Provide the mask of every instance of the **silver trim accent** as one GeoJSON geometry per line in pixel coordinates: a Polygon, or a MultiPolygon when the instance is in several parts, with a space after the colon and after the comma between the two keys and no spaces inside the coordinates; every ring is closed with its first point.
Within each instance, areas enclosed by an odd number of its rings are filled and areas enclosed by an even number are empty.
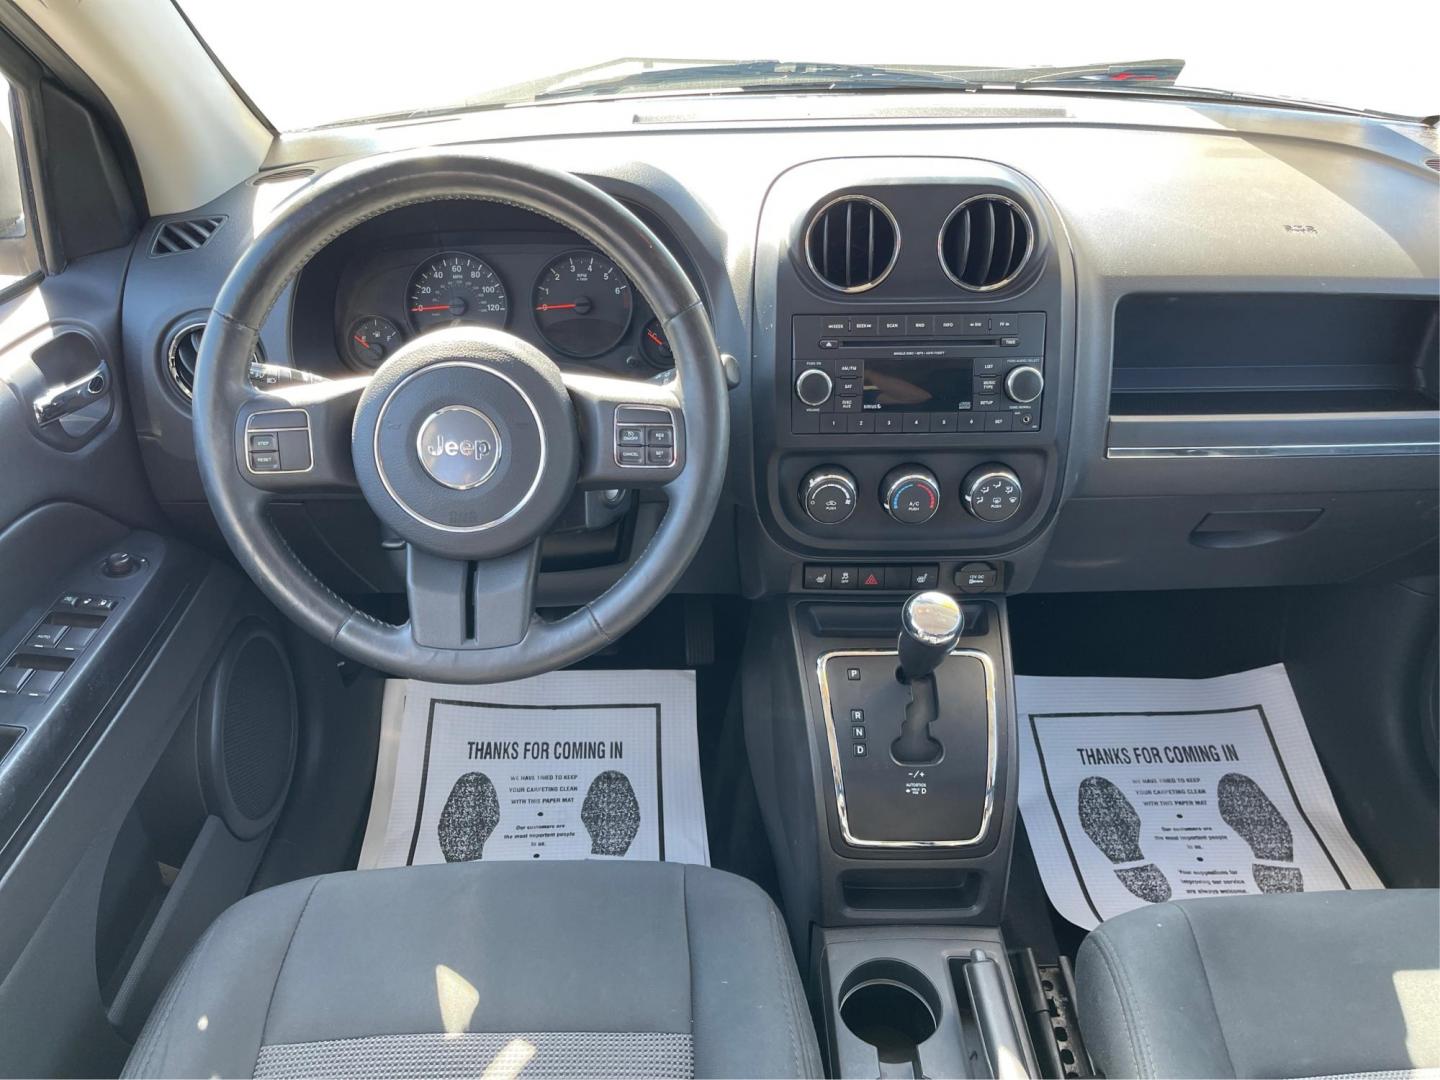
{"type": "Polygon", "coordinates": [[[963,502],[967,511],[978,520],[987,524],[1001,524],[1018,514],[1023,504],[1024,488],[1016,473],[1007,467],[1001,466],[983,467],[968,475],[962,483],[961,493],[963,502]],[[983,517],[975,511],[973,503],[973,491],[982,483],[992,477],[1011,480],[1020,492],[1021,501],[1011,513],[1002,518],[990,519],[983,517]]]}
{"type": "Polygon", "coordinates": [[[442,485],[453,490],[465,491],[481,486],[492,476],[501,459],[503,444],[497,428],[489,416],[477,409],[470,406],[457,404],[443,407],[428,416],[421,424],[416,436],[416,450],[422,465],[433,479],[442,485]],[[484,423],[489,430],[493,439],[493,450],[489,467],[479,479],[465,484],[454,484],[440,478],[426,465],[428,454],[424,445],[424,435],[426,427],[441,415],[449,412],[465,412],[477,417],[484,423]]]}
{"type": "Polygon", "coordinates": [[[377,473],[385,489],[397,506],[420,523],[447,532],[464,534],[484,531],[510,520],[530,501],[539,487],[544,472],[548,454],[548,446],[542,422],[531,398],[514,380],[491,367],[473,361],[455,360],[426,366],[410,373],[393,387],[383,403],[377,416],[372,441],[377,473]],[[378,445],[385,414],[399,390],[418,376],[446,367],[467,367],[495,376],[515,390],[532,414],[540,440],[540,453],[533,482],[521,500],[502,516],[476,526],[450,526],[434,521],[415,511],[399,497],[388,479],[378,445]]]}
{"type": "Polygon", "coordinates": [[[177,347],[182,340],[197,330],[203,332],[207,322],[188,323],[172,334],[167,350],[167,370],[173,386],[188,401],[193,400],[193,387],[187,387],[181,377],[177,357],[177,347]]]}
{"type": "Polygon", "coordinates": [[[1043,373],[1038,366],[1030,364],[1022,364],[1011,369],[1005,378],[1004,385],[1006,395],[1013,401],[1019,404],[1030,404],[1042,398],[1045,382],[1043,373]],[[1016,375],[1026,371],[1033,371],[1040,380],[1040,388],[1031,398],[1023,398],[1015,394],[1011,387],[1011,381],[1016,375]]]}
{"type": "Polygon", "coordinates": [[[822,526],[842,524],[850,518],[858,507],[858,488],[852,475],[845,471],[837,468],[807,475],[800,496],[801,506],[809,519],[822,526]],[[824,483],[831,483],[850,492],[851,507],[850,512],[843,518],[835,522],[821,521],[810,512],[808,498],[811,492],[824,483]]]}
{"type": "Polygon", "coordinates": [[[805,405],[809,407],[818,407],[831,399],[834,387],[834,381],[828,373],[820,368],[805,368],[795,378],[795,395],[805,405]],[[808,400],[801,389],[801,385],[807,377],[813,375],[818,375],[826,381],[826,391],[823,397],[817,401],[808,400]]]}
{"type": "Polygon", "coordinates": [[[947,215],[937,235],[936,250],[938,260],[945,274],[955,285],[971,293],[988,293],[1003,289],[1018,279],[1028,265],[1035,249],[1036,233],[1035,223],[1028,210],[1013,198],[996,192],[978,194],[964,200],[947,215]],[[992,285],[975,287],[965,283],[952,273],[945,260],[943,248],[945,235],[952,220],[961,211],[974,202],[991,199],[1001,201],[1012,207],[1025,222],[1027,229],[1027,243],[1025,251],[1016,269],[1011,275],[992,285]]]}
{"type": "Polygon", "coordinates": [[[1440,442],[1388,442],[1380,443],[1294,444],[1239,446],[1144,447],[1107,447],[1106,459],[1254,458],[1266,457],[1283,458],[1370,456],[1420,456],[1440,454],[1440,442]]]}
{"type": "Polygon", "coordinates": [[[839,748],[831,706],[826,669],[828,660],[854,656],[898,656],[898,650],[842,650],[825,653],[817,660],[817,670],[830,757],[838,820],[842,836],[847,844],[857,847],[916,849],[948,848],[972,846],[983,841],[987,834],[993,811],[998,752],[998,725],[995,695],[996,679],[993,661],[987,653],[972,649],[955,649],[948,655],[973,657],[981,662],[985,678],[988,730],[987,772],[983,811],[978,831],[973,837],[960,839],[902,841],[866,839],[855,836],[850,830],[839,748]]]}
{"type": "MultiPolygon", "coordinates": [[[[675,415],[675,410],[668,406],[645,403],[620,403],[615,408],[613,431],[614,459],[616,465],[621,468],[659,470],[676,469],[680,467],[679,427],[675,415]],[[672,461],[670,465],[653,465],[646,462],[638,464],[627,464],[620,461],[619,429],[623,426],[651,423],[658,425],[668,422],[674,433],[674,441],[672,445],[672,461]],[[667,420],[662,422],[633,421],[621,422],[619,418],[619,410],[628,408],[666,413],[667,420]]],[[[648,450],[648,442],[642,449],[648,450]]]]}
{"type": "Polygon", "coordinates": [[[314,470],[315,454],[309,414],[305,408],[294,407],[263,410],[252,413],[246,417],[245,432],[245,446],[241,449],[247,472],[255,476],[295,475],[308,473],[314,470]],[[277,457],[280,431],[304,430],[310,454],[310,465],[304,469],[257,470],[251,466],[249,441],[252,434],[275,434],[277,438],[277,457]],[[276,428],[255,424],[256,418],[279,415],[286,413],[298,413],[304,417],[305,423],[303,428],[276,428]]]}
{"type": "Polygon", "coordinates": [[[938,480],[929,470],[915,470],[903,474],[887,485],[883,495],[883,506],[888,515],[899,524],[910,525],[923,524],[931,520],[938,513],[942,498],[942,490],[938,480]],[[909,482],[923,483],[935,493],[935,508],[931,515],[921,521],[905,521],[895,516],[892,505],[893,497],[898,487],[909,482]]]}
{"type": "Polygon", "coordinates": [[[937,590],[930,590],[912,595],[902,606],[902,620],[907,632],[923,643],[937,646],[952,642],[963,629],[965,622],[963,608],[952,596],[937,590]],[[938,618],[949,618],[949,629],[943,631],[925,627],[917,624],[917,618],[924,619],[928,613],[934,613],[938,618]]]}
{"type": "Polygon", "coordinates": [[[808,267],[816,280],[833,291],[851,295],[869,291],[885,281],[896,265],[901,248],[901,231],[894,215],[885,204],[867,195],[852,193],[832,198],[813,213],[806,228],[802,243],[808,267]],[[894,232],[895,240],[891,259],[883,271],[872,282],[855,286],[839,286],[827,280],[815,266],[811,252],[810,239],[816,223],[830,209],[844,202],[859,201],[868,203],[879,209],[889,221],[894,232]]]}

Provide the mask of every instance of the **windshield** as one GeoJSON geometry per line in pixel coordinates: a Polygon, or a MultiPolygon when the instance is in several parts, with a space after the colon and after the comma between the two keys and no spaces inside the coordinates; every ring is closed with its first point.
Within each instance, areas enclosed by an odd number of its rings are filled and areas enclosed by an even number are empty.
{"type": "Polygon", "coordinates": [[[804,4],[779,0],[725,0],[711,9],[672,0],[448,3],[349,0],[343,5],[274,0],[181,0],[196,30],[267,119],[279,130],[295,130],[363,118],[623,95],[799,91],[970,90],[986,86],[1196,95],[1212,92],[1281,97],[1412,116],[1440,112],[1432,51],[1440,21],[1411,0],[1369,0],[1358,22],[1351,7],[1220,2],[1199,4],[1032,2],[1020,7],[982,8],[938,2],[804,4]]]}

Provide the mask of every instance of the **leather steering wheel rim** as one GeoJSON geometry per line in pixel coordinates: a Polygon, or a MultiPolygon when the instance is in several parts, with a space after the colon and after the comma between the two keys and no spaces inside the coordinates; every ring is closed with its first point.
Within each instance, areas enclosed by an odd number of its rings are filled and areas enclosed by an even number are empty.
{"type": "Polygon", "coordinates": [[[390,674],[452,683],[483,683],[521,678],[567,666],[612,643],[653,609],[672,589],[699,549],[719,502],[728,454],[728,391],[709,319],[690,280],[649,228],[617,200],[576,176],[538,166],[458,151],[394,153],[340,166],[298,192],[256,236],[225,281],[203,334],[194,385],[193,418],[199,472],[216,521],[240,565],[287,617],[346,657],[390,674]],[[494,647],[444,648],[418,642],[410,622],[394,626],[365,614],[320,582],[291,550],[265,511],[270,497],[243,468],[236,417],[263,397],[247,383],[247,368],[258,334],[277,299],[310,259],[342,233],[380,214],[418,203],[469,199],[512,205],[545,216],[582,237],[613,259],[659,318],[675,357],[675,381],[665,389],[678,408],[687,453],[661,487],[669,504],[659,529],[617,582],[595,600],[553,622],[532,615],[519,640],[494,647]]]}

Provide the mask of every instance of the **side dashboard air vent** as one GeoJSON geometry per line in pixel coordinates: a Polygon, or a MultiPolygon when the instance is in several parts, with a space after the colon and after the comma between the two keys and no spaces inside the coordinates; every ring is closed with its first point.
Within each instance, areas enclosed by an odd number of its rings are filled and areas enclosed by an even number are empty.
{"type": "Polygon", "coordinates": [[[226,220],[225,215],[199,218],[167,221],[157,229],[150,250],[151,258],[196,250],[205,245],[226,220]]]}
{"type": "Polygon", "coordinates": [[[1011,199],[1000,195],[979,195],[966,200],[951,213],[942,228],[939,240],[939,257],[945,272],[954,283],[970,291],[987,292],[1000,289],[1013,282],[1027,264],[1034,247],[1034,230],[1027,212],[1011,199]]]}
{"type": "MultiPolygon", "coordinates": [[[[205,326],[205,322],[191,322],[183,325],[172,334],[166,349],[166,365],[167,373],[174,387],[187,401],[192,398],[199,350],[205,326]]],[[[251,364],[261,362],[262,357],[258,349],[251,355],[251,364]]]]}
{"type": "Polygon", "coordinates": [[[810,270],[827,286],[840,292],[857,293],[871,289],[883,282],[895,264],[900,244],[898,225],[888,208],[876,200],[860,195],[846,195],[825,204],[812,218],[806,230],[805,248],[810,270]]]}

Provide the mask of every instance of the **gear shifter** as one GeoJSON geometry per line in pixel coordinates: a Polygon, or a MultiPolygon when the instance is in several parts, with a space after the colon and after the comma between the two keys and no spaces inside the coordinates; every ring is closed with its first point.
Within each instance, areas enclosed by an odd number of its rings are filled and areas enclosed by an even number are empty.
{"type": "Polygon", "coordinates": [[[891,745],[892,756],[901,765],[924,765],[936,763],[943,754],[943,745],[930,735],[929,726],[939,716],[939,701],[933,674],[954,648],[964,628],[964,614],[959,604],[949,595],[936,591],[914,594],[904,604],[901,614],[901,629],[897,646],[899,666],[898,679],[910,688],[911,699],[902,722],[900,735],[891,745]]]}

